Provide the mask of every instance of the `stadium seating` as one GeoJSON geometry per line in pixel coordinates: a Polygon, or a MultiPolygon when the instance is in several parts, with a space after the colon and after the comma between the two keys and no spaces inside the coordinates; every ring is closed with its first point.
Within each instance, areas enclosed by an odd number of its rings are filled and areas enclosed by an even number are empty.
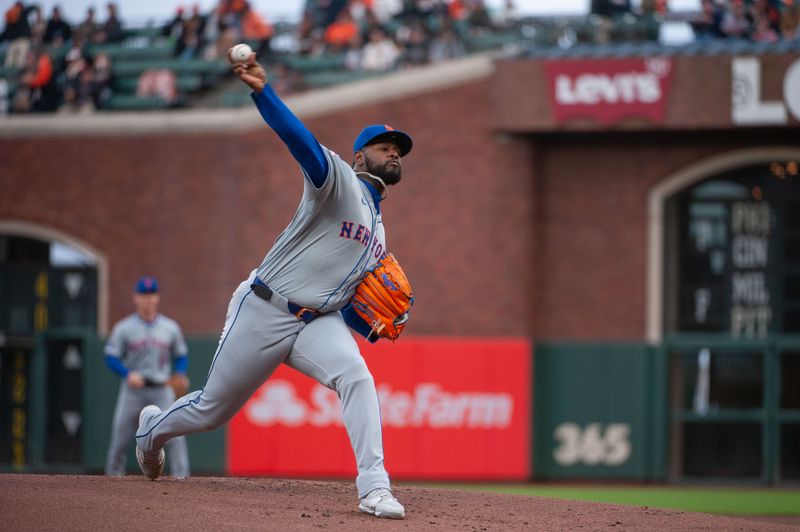
{"type": "MultiPolygon", "coordinates": [[[[502,50],[526,55],[552,58],[569,57],[628,57],[646,55],[703,54],[788,53],[800,51],[800,41],[785,41],[769,44],[737,39],[694,41],[678,46],[667,45],[659,43],[659,26],[662,21],[656,17],[636,17],[629,14],[610,21],[593,15],[576,17],[532,17],[515,20],[512,25],[492,30],[473,28],[465,21],[454,21],[454,27],[468,53],[502,50]]],[[[192,105],[196,102],[226,107],[250,104],[249,89],[234,82],[227,59],[204,60],[200,59],[182,60],[174,57],[175,38],[163,36],[158,26],[125,29],[125,38],[121,43],[92,45],[86,50],[89,55],[107,54],[112,61],[113,95],[103,106],[104,110],[146,110],[192,105]],[[171,103],[154,96],[136,97],[140,75],[151,70],[167,70],[174,73],[178,98],[171,103]]],[[[283,65],[302,79],[302,86],[309,89],[324,87],[375,77],[381,73],[347,70],[344,53],[327,53],[319,55],[302,55],[279,49],[273,51],[267,63],[283,65]]],[[[290,42],[296,29],[293,24],[277,23],[273,42],[290,42]]],[[[22,69],[0,66],[0,78],[5,79],[12,94],[22,69]]],[[[62,61],[68,47],[50,50],[54,63],[62,61]]],[[[425,21],[431,31],[437,29],[438,19],[432,18],[425,21]]],[[[401,21],[390,21],[390,30],[395,28],[401,21]]]]}

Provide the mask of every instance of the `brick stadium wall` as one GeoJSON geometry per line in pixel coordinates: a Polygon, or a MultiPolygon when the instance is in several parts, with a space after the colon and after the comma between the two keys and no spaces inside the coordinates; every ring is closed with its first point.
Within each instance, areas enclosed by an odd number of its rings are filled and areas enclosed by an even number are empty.
{"type": "MultiPolygon", "coordinates": [[[[11,139],[0,140],[3,193],[0,197],[0,219],[19,219],[59,229],[103,251],[110,261],[110,324],[132,310],[130,295],[135,278],[146,271],[159,277],[163,286],[162,311],[180,321],[189,334],[220,331],[231,292],[260,261],[268,248],[293,215],[303,189],[299,169],[282,143],[266,126],[244,133],[177,135],[66,137],[11,139]]],[[[383,207],[389,247],[399,256],[413,282],[418,303],[409,334],[527,335],[530,323],[527,278],[531,257],[529,233],[531,214],[526,143],[494,141],[484,125],[488,122],[487,84],[479,82],[440,92],[305,121],[321,142],[349,159],[353,140],[363,125],[384,122],[409,131],[415,139],[415,149],[405,162],[404,183],[392,189],[383,207]]]]}
{"type": "MultiPolygon", "coordinates": [[[[507,136],[491,130],[493,89],[487,80],[305,121],[323,144],[349,158],[353,138],[365,123],[388,123],[412,133],[416,148],[405,161],[403,184],[392,189],[383,207],[389,246],[398,256],[412,279],[418,303],[408,333],[425,335],[533,335],[536,339],[637,340],[644,339],[647,194],[651,187],[674,172],[704,158],[737,148],[796,143],[793,131],[770,129],[692,133],[586,133],[507,136]]],[[[294,212],[303,188],[297,166],[283,145],[266,126],[244,133],[8,139],[0,141],[3,192],[0,196],[0,218],[25,220],[59,229],[102,250],[110,260],[110,323],[132,310],[129,296],[134,279],[144,271],[159,276],[163,285],[163,312],[178,319],[189,334],[219,332],[231,291],[257,264],[294,212]]]]}
{"type": "Polygon", "coordinates": [[[713,132],[568,134],[537,137],[534,197],[537,215],[533,227],[538,240],[536,258],[538,274],[533,281],[536,301],[531,309],[536,339],[643,341],[646,315],[647,208],[649,191],[657,184],[683,168],[718,154],[760,146],[795,145],[796,133],[789,130],[714,131],[713,132]]]}

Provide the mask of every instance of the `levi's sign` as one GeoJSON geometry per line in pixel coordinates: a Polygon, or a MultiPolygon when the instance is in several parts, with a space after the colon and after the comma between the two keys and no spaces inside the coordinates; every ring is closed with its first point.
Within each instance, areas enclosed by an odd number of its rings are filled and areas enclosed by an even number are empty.
{"type": "Polygon", "coordinates": [[[606,124],[612,124],[627,118],[644,118],[656,123],[663,122],[672,73],[671,59],[661,58],[636,59],[570,60],[545,62],[544,66],[548,79],[554,121],[559,124],[576,118],[591,119],[606,124]]]}
{"type": "MultiPolygon", "coordinates": [[[[522,339],[427,339],[405,338],[396,344],[359,345],[375,380],[380,407],[387,472],[394,478],[487,479],[527,479],[530,475],[530,418],[531,356],[529,343],[522,339]]],[[[235,475],[274,475],[353,478],[356,473],[354,457],[344,425],[340,402],[336,393],[295,370],[282,366],[256,392],[231,421],[228,432],[227,453],[228,472],[235,475]]]]}

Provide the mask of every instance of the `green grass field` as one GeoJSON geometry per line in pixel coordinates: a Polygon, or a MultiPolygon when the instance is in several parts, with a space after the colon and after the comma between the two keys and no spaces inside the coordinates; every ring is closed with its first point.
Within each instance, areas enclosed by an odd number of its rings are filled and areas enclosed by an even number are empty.
{"type": "Polygon", "coordinates": [[[563,499],[584,500],[609,503],[677,509],[686,511],[733,515],[800,515],[800,489],[736,487],[703,487],[599,486],[524,484],[425,484],[420,486],[558,498],[563,499]]]}

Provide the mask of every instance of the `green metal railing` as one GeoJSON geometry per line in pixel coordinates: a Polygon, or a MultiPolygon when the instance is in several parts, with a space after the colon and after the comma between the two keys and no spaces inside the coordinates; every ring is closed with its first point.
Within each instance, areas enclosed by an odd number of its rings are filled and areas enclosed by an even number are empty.
{"type": "MultiPolygon", "coordinates": [[[[761,339],[738,339],[720,335],[681,334],[666,339],[660,348],[667,358],[679,355],[696,353],[705,348],[720,357],[746,353],[761,354],[761,396],[760,406],[749,408],[721,408],[699,413],[678,404],[680,398],[672,397],[669,402],[670,406],[669,418],[672,428],[679,424],[759,423],[761,431],[761,470],[760,481],[770,484],[786,481],[780,475],[780,460],[796,449],[781,449],[780,431],[783,424],[800,424],[800,407],[781,408],[781,356],[800,356],[800,335],[776,335],[761,339]]],[[[675,464],[676,450],[673,441],[671,480],[685,480],[685,476],[679,472],[680,464],[675,464]]],[[[675,382],[671,392],[675,394],[675,382]]]]}

